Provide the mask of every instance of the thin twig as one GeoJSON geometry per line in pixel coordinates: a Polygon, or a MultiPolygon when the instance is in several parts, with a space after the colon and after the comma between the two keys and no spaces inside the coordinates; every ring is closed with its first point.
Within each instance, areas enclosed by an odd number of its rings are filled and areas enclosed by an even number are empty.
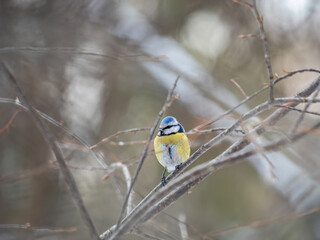
{"type": "Polygon", "coordinates": [[[260,37],[259,36],[254,34],[249,34],[243,35],[245,34],[241,34],[237,36],[239,37],[237,38],[241,39],[256,38],[260,37]]]}
{"type": "Polygon", "coordinates": [[[6,132],[4,131],[9,131],[10,126],[14,125],[13,124],[13,122],[18,113],[22,111],[23,110],[18,110],[14,112],[14,113],[9,120],[0,130],[0,134],[4,134],[6,132]]]}
{"type": "Polygon", "coordinates": [[[179,227],[181,235],[181,239],[184,240],[185,240],[189,238],[189,236],[186,224],[183,223],[186,221],[186,215],[184,213],[180,213],[179,216],[179,227]]]}
{"type": "Polygon", "coordinates": [[[161,239],[154,236],[152,236],[149,234],[144,233],[140,230],[138,229],[136,229],[131,233],[136,235],[138,236],[144,238],[142,239],[153,240],[163,240],[163,238],[161,238],[161,239]]]}
{"type": "Polygon", "coordinates": [[[289,72],[285,71],[286,75],[279,77],[278,78],[274,80],[273,84],[276,84],[281,81],[296,74],[301,73],[310,72],[319,73],[320,75],[320,70],[311,68],[308,68],[304,69],[300,69],[289,72]]]}
{"type": "Polygon", "coordinates": [[[17,96],[22,104],[25,105],[33,120],[36,124],[45,139],[55,155],[57,161],[59,165],[63,178],[67,185],[71,193],[72,197],[76,204],[80,213],[81,217],[85,224],[88,228],[90,235],[92,239],[99,239],[97,231],[91,219],[87,210],[84,205],[83,201],[74,179],[65,162],[63,158],[63,155],[60,149],[56,143],[53,135],[48,127],[42,122],[37,113],[30,104],[26,97],[24,96],[22,91],[19,86],[15,78],[7,66],[2,62],[2,67],[5,71],[9,80],[12,84],[16,91],[17,96]]]}
{"type": "Polygon", "coordinates": [[[262,147],[262,143],[260,139],[259,140],[259,136],[254,130],[252,134],[248,134],[261,123],[260,119],[256,117],[257,118],[253,118],[246,122],[242,125],[243,129],[244,129],[247,136],[247,140],[253,144],[256,149],[261,155],[261,157],[265,160],[264,163],[266,163],[267,169],[268,167],[268,172],[269,174],[267,179],[270,181],[275,181],[277,178],[276,174],[274,172],[274,166],[270,159],[268,157],[264,152],[264,150],[262,147]]]}
{"type": "MultiPolygon", "coordinates": [[[[116,162],[109,165],[107,174],[103,176],[103,180],[104,180],[108,179],[111,174],[118,168],[121,169],[124,176],[127,188],[127,192],[130,188],[131,184],[131,176],[127,165],[120,162],[116,162]]],[[[127,207],[126,209],[127,215],[131,212],[132,208],[132,194],[130,194],[128,200],[127,207]]]]}
{"type": "Polygon", "coordinates": [[[123,217],[126,206],[133,187],[140,172],[142,166],[147,155],[150,143],[151,142],[156,129],[162,117],[166,110],[171,104],[173,99],[172,97],[178,81],[180,77],[178,76],[175,81],[171,89],[168,94],[167,98],[160,112],[159,113],[157,118],[153,126],[150,130],[150,133],[144,150],[139,163],[136,170],[129,189],[127,193],[123,204],[121,210],[119,218],[117,222],[117,229],[123,217]]]}
{"type": "MultiPolygon", "coordinates": [[[[272,126],[287,114],[290,110],[291,109],[279,109],[262,122],[262,123],[253,130],[248,134],[256,134],[259,136],[263,134],[266,130],[266,126],[272,126]]],[[[313,81],[307,88],[302,90],[298,93],[295,95],[296,101],[297,102],[291,102],[286,106],[294,107],[298,105],[301,101],[301,99],[303,103],[306,97],[312,94],[318,87],[320,83],[320,77],[319,77],[313,81]]],[[[218,161],[227,155],[241,150],[249,144],[250,144],[250,141],[248,141],[249,136],[247,134],[242,140],[238,141],[233,144],[226,150],[216,158],[216,161],[218,161]]]]}
{"type": "Polygon", "coordinates": [[[64,233],[72,233],[78,230],[77,229],[76,227],[62,228],[50,228],[44,227],[46,228],[40,227],[34,227],[29,223],[25,223],[27,224],[0,224],[0,229],[7,230],[5,229],[10,230],[14,229],[19,230],[23,230],[32,231],[37,237],[42,236],[42,237],[45,236],[53,234],[64,233]]]}
{"type": "Polygon", "coordinates": [[[269,78],[269,88],[270,86],[269,95],[269,102],[270,104],[273,103],[274,93],[273,85],[274,85],[273,81],[274,75],[272,70],[272,66],[270,56],[269,46],[265,31],[263,23],[263,17],[259,12],[256,5],[256,0],[253,0],[253,6],[251,9],[253,13],[256,18],[258,25],[259,25],[260,37],[262,40],[264,44],[264,54],[265,62],[267,67],[269,78]]]}
{"type": "Polygon", "coordinates": [[[114,146],[121,146],[132,145],[147,144],[147,141],[145,140],[137,140],[135,141],[121,141],[117,142],[111,141],[110,144],[114,146]]]}
{"type": "Polygon", "coordinates": [[[37,167],[30,170],[24,170],[17,173],[7,175],[3,176],[0,177],[0,184],[5,184],[15,182],[23,179],[28,178],[35,175],[40,174],[51,169],[56,169],[56,167],[51,165],[46,164],[37,167]]]}
{"type": "MultiPolygon", "coordinates": [[[[301,112],[302,114],[303,110],[288,106],[284,105],[280,105],[277,104],[273,105],[274,107],[285,108],[295,111],[300,112],[301,112]]],[[[303,111],[307,114],[316,115],[316,116],[320,116],[320,113],[311,111],[304,110],[306,111],[303,111]]]]}
{"type": "MultiPolygon", "coordinates": [[[[98,156],[94,151],[90,149],[90,145],[83,139],[76,134],[71,131],[66,127],[58,121],[54,119],[48,115],[35,108],[33,108],[40,116],[42,118],[49,122],[55,126],[61,129],[68,135],[75,140],[85,147],[85,148],[92,156],[102,167],[106,169],[108,167],[101,157],[98,156]]],[[[6,103],[13,104],[25,110],[26,111],[28,111],[28,108],[15,99],[5,98],[0,98],[0,103],[6,103]]]]}
{"type": "Polygon", "coordinates": [[[259,27],[260,37],[264,44],[264,54],[265,62],[267,67],[269,78],[269,89],[270,87],[269,96],[269,104],[273,103],[273,97],[274,99],[273,92],[273,79],[274,77],[271,64],[269,46],[264,27],[263,22],[263,17],[259,12],[256,5],[256,0],[253,0],[253,1],[252,5],[245,1],[239,0],[233,0],[235,3],[248,7],[252,12],[257,21],[259,27]]]}
{"type": "Polygon", "coordinates": [[[150,131],[150,128],[132,128],[134,129],[129,129],[121,131],[119,131],[115,133],[108,137],[104,138],[94,145],[91,146],[90,149],[94,149],[98,147],[102,144],[108,142],[112,139],[119,136],[120,135],[130,133],[134,133],[142,131],[150,131]]]}
{"type": "Polygon", "coordinates": [[[246,228],[250,227],[253,228],[259,227],[272,224],[289,220],[296,219],[309,215],[314,214],[320,212],[320,207],[318,207],[310,210],[293,213],[273,218],[258,220],[252,222],[248,224],[245,224],[237,225],[233,227],[227,228],[223,230],[218,231],[211,233],[206,233],[211,237],[215,237],[223,235],[227,233],[228,233],[240,230],[246,228]]]}
{"type": "MultiPolygon", "coordinates": [[[[235,106],[221,114],[211,119],[192,129],[193,130],[197,130],[209,125],[221,119],[234,111],[241,106],[267,89],[268,89],[268,86],[266,86],[256,91],[249,96],[244,99],[235,106]]],[[[309,69],[300,69],[292,71],[280,77],[274,80],[273,84],[277,84],[277,83],[290,77],[299,73],[310,72],[319,73],[320,75],[320,70],[311,68],[307,68],[309,69]]]]}
{"type": "MultiPolygon", "coordinates": [[[[210,133],[217,132],[225,131],[228,128],[226,127],[217,127],[219,128],[214,128],[202,130],[191,130],[185,133],[188,135],[198,135],[210,133]]],[[[234,129],[234,132],[238,132],[239,133],[244,134],[244,131],[241,129],[234,129]]]]}
{"type": "Polygon", "coordinates": [[[0,53],[12,52],[16,52],[18,51],[22,52],[45,53],[55,53],[66,54],[81,55],[95,57],[103,58],[115,61],[121,61],[119,62],[128,61],[145,61],[156,62],[167,58],[167,56],[161,55],[152,57],[144,55],[122,55],[114,56],[105,54],[105,53],[93,50],[75,48],[67,47],[29,47],[31,46],[21,47],[13,46],[11,47],[6,47],[0,48],[0,53]]]}
{"type": "Polygon", "coordinates": [[[241,0],[233,0],[233,2],[234,2],[241,5],[245,6],[249,8],[252,8],[253,7],[252,4],[249,3],[245,1],[241,0]]]}
{"type": "Polygon", "coordinates": [[[245,98],[247,97],[247,95],[243,89],[236,81],[234,78],[231,78],[230,80],[240,91],[245,98]]]}
{"type": "Polygon", "coordinates": [[[193,131],[200,131],[198,130],[209,125],[217,121],[222,119],[224,117],[228,115],[234,111],[242,105],[250,100],[261,93],[262,92],[268,88],[269,87],[263,87],[241,101],[235,106],[221,114],[212,118],[197,126],[190,130],[193,131]]]}
{"type": "Polygon", "coordinates": [[[304,117],[305,113],[313,102],[314,98],[315,100],[318,95],[320,90],[320,89],[319,85],[317,89],[314,93],[310,100],[308,100],[308,103],[304,106],[303,110],[295,124],[292,130],[292,133],[294,133],[298,128],[304,117]]]}

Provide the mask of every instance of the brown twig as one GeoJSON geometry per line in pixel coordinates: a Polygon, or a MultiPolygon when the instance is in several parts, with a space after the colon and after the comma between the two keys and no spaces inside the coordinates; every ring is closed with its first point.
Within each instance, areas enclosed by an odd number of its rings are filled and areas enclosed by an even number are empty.
{"type": "Polygon", "coordinates": [[[18,110],[14,112],[14,113],[9,120],[0,130],[0,134],[4,134],[5,131],[9,131],[10,126],[12,125],[14,120],[18,113],[19,113],[23,110],[18,110]]]}
{"type": "Polygon", "coordinates": [[[256,38],[260,37],[254,34],[249,34],[243,35],[245,34],[242,34],[238,35],[238,38],[241,39],[256,38]]]}
{"type": "Polygon", "coordinates": [[[64,180],[69,189],[74,200],[77,206],[83,221],[88,228],[90,235],[92,239],[99,239],[97,231],[85,207],[81,196],[74,179],[65,162],[63,158],[63,155],[60,149],[56,143],[53,135],[50,130],[41,120],[38,114],[34,108],[30,104],[26,97],[25,97],[14,76],[7,66],[2,62],[2,67],[7,75],[7,77],[12,84],[16,91],[16,93],[21,103],[26,106],[31,117],[41,132],[44,138],[48,144],[51,148],[55,156],[58,163],[64,180]]]}
{"type": "Polygon", "coordinates": [[[240,91],[245,98],[247,97],[247,95],[240,85],[238,84],[234,78],[231,78],[230,80],[240,91]]]}

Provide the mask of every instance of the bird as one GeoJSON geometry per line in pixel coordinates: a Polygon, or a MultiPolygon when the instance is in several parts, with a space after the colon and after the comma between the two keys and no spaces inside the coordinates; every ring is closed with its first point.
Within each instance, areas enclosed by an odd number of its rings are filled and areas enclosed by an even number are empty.
{"type": "Polygon", "coordinates": [[[183,127],[173,116],[167,116],[162,119],[157,136],[155,137],[154,144],[154,148],[156,157],[159,162],[164,168],[161,180],[162,185],[165,186],[166,182],[166,178],[165,177],[166,171],[171,172],[180,167],[181,164],[189,158],[190,154],[190,146],[189,141],[186,135],[183,127]]]}

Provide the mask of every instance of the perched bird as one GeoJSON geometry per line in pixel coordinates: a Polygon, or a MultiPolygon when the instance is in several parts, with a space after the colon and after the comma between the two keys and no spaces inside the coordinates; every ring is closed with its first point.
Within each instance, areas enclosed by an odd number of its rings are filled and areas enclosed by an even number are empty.
{"type": "Polygon", "coordinates": [[[163,186],[166,184],[165,177],[166,169],[169,173],[173,171],[177,168],[185,161],[189,158],[190,154],[190,147],[188,139],[182,126],[175,118],[171,116],[166,116],[161,122],[158,133],[154,141],[154,147],[156,156],[158,161],[164,168],[161,180],[163,186]]]}

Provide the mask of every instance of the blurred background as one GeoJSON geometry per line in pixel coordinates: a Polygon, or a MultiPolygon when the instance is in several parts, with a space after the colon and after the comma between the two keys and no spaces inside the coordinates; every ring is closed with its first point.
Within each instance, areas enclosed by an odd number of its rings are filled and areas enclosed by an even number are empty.
{"type": "MultiPolygon", "coordinates": [[[[248,95],[263,87],[268,80],[262,42],[255,38],[240,39],[238,35],[259,34],[259,28],[249,9],[229,1],[207,0],[200,1],[166,0],[104,0],[81,1],[67,0],[1,0],[0,5],[0,59],[8,64],[13,71],[24,93],[34,107],[53,118],[89,144],[94,145],[102,139],[122,130],[152,126],[176,77],[181,76],[176,91],[180,98],[174,102],[165,115],[174,115],[187,131],[233,107],[245,97],[230,79],[234,79],[248,95]]],[[[258,156],[244,163],[216,172],[163,212],[140,227],[140,234],[130,235],[124,239],[183,239],[180,228],[186,227],[190,239],[320,239],[320,215],[316,214],[255,228],[249,227],[214,236],[215,232],[237,225],[311,209],[320,205],[318,135],[314,134],[280,151],[267,154],[274,166],[273,177],[258,156]]],[[[54,164],[55,158],[29,115],[12,104],[0,102],[0,224],[30,224],[34,228],[65,229],[76,227],[77,231],[51,234],[38,231],[0,228],[0,239],[88,239],[89,236],[62,178],[54,164]]],[[[273,71],[278,74],[304,68],[319,68],[320,60],[319,23],[320,2],[316,0],[258,0],[257,5],[263,17],[270,48],[273,71]]],[[[115,170],[108,179],[104,180],[105,171],[92,155],[62,129],[46,122],[54,133],[67,161],[91,216],[100,234],[117,222],[127,184],[120,170],[115,170]]],[[[149,131],[123,134],[94,150],[108,165],[118,161],[129,165],[130,174],[134,173],[149,131]]],[[[147,157],[134,189],[133,201],[135,205],[159,183],[163,169],[152,154],[147,157]]],[[[276,96],[291,96],[315,79],[316,74],[304,73],[276,85],[276,96]]],[[[242,114],[266,99],[266,92],[238,109],[235,113],[215,123],[211,127],[227,127],[242,114]]],[[[213,159],[239,137],[235,136],[225,140],[200,158],[196,164],[213,159]]],[[[16,93],[1,71],[0,82],[0,98],[16,99],[16,93]]],[[[192,152],[218,133],[190,136],[192,152]]],[[[298,117],[298,113],[291,113],[277,125],[277,130],[288,130],[291,123],[298,117]]],[[[309,117],[302,124],[306,127],[316,119],[309,117]]],[[[319,105],[314,104],[310,110],[319,111],[319,105]]]]}

